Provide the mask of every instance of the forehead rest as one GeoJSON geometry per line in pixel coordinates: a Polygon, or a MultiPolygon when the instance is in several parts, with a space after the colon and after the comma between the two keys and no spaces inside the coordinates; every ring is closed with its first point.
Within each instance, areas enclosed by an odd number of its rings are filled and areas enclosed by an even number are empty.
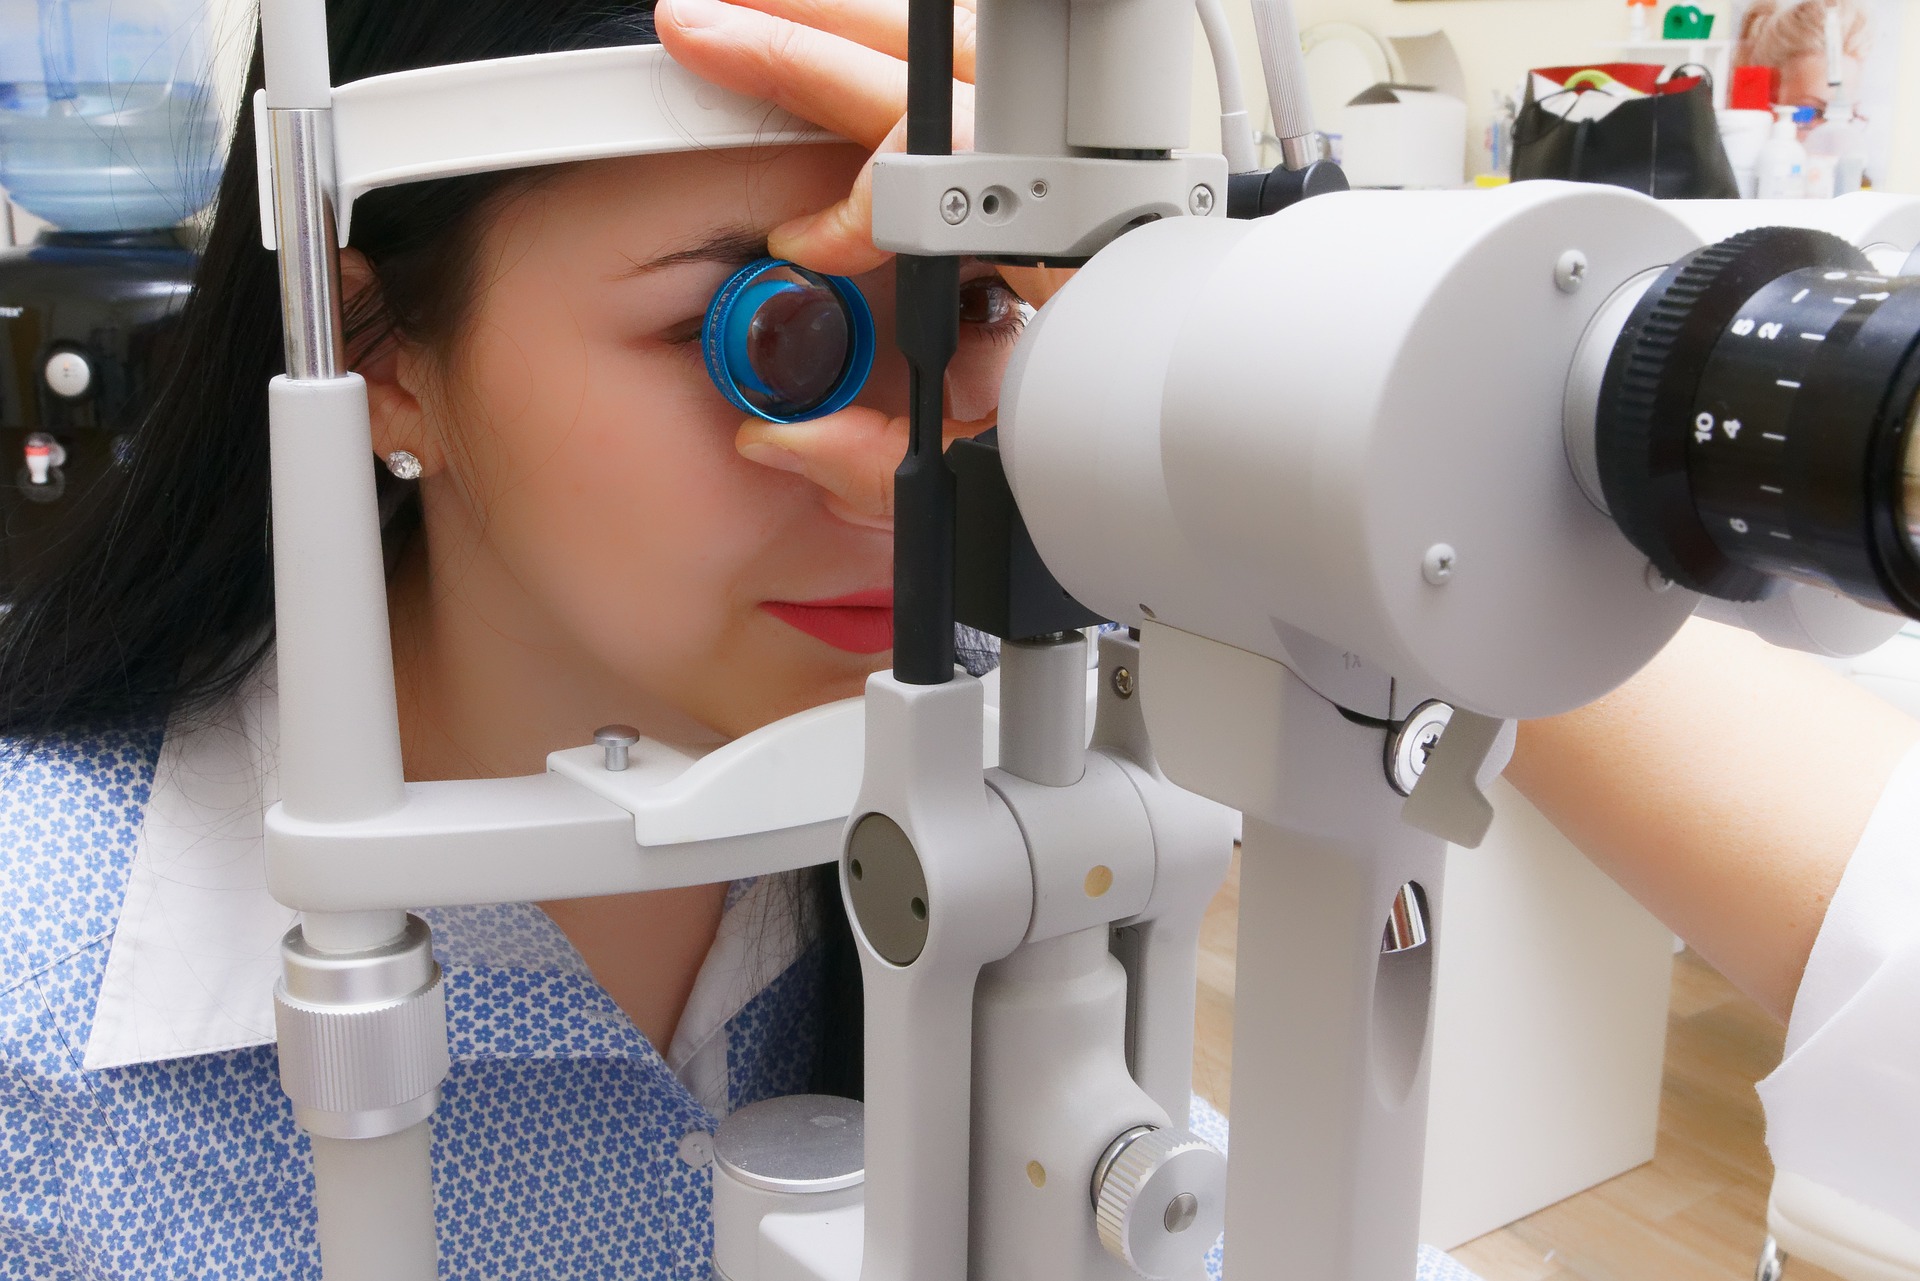
{"type": "MultiPolygon", "coordinates": [[[[355,200],[368,191],[402,183],[590,159],[835,141],[835,137],[764,100],[743,97],[702,80],[672,60],[661,45],[632,45],[462,63],[371,77],[332,89],[333,168],[339,243],[347,244],[355,200]]],[[[268,114],[262,90],[254,102],[263,206],[262,225],[271,250],[274,245],[268,114]]]]}

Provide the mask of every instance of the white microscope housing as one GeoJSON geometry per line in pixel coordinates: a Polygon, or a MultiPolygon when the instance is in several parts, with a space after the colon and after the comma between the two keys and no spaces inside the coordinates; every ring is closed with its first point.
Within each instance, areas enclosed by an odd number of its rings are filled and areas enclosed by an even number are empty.
{"type": "MultiPolygon", "coordinates": [[[[1664,579],[1579,484],[1565,422],[1592,424],[1599,371],[1632,305],[1663,268],[1709,241],[1681,207],[1605,186],[1530,182],[1491,192],[1352,192],[1321,196],[1257,221],[1171,220],[1135,230],[1095,258],[1028,328],[1007,377],[1000,423],[1010,482],[1046,563],[1079,599],[1116,620],[1176,628],[1280,661],[1341,707],[1372,715],[1403,715],[1409,693],[1506,719],[1554,715],[1616,688],[1667,643],[1700,599],[1664,579]],[[1392,711],[1379,706],[1382,671],[1399,683],[1392,711]]],[[[1845,229],[1903,254],[1917,232],[1914,201],[1870,197],[1830,203],[1845,229]]],[[[1899,626],[1894,617],[1842,601],[1831,609],[1853,628],[1824,647],[1872,648],[1899,626]]],[[[1727,231],[1766,224],[1773,207],[1707,210],[1727,231]]]]}

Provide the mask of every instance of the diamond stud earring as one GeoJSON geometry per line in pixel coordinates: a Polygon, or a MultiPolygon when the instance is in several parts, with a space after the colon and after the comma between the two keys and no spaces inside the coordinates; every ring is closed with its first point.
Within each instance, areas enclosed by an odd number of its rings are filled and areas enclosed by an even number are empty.
{"type": "Polygon", "coordinates": [[[404,450],[396,450],[387,455],[385,460],[387,468],[394,477],[402,480],[411,481],[419,479],[423,470],[420,460],[411,452],[404,450]]]}

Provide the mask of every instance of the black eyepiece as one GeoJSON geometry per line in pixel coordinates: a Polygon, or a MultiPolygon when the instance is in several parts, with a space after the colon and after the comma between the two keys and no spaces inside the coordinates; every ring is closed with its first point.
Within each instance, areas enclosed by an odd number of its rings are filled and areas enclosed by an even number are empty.
{"type": "Polygon", "coordinates": [[[1861,252],[1837,237],[1806,229],[1762,228],[1697,251],[1662,273],[1636,306],[1614,347],[1600,391],[1595,448],[1602,490],[1615,522],[1662,573],[1684,587],[1733,601],[1760,600],[1783,578],[1831,588],[1869,605],[1920,616],[1920,453],[1909,461],[1916,393],[1920,393],[1920,279],[1879,275],[1861,252]]]}

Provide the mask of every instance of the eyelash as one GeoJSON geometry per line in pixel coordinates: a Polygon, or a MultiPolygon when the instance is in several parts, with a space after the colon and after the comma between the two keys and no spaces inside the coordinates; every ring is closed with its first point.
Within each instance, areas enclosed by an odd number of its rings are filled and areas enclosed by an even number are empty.
{"type": "Polygon", "coordinates": [[[988,340],[998,345],[1012,344],[1019,336],[1033,310],[997,275],[961,282],[962,325],[979,331],[988,340]],[[989,292],[1000,296],[1005,313],[1000,319],[985,321],[967,321],[966,316],[967,294],[972,291],[989,292]]]}

